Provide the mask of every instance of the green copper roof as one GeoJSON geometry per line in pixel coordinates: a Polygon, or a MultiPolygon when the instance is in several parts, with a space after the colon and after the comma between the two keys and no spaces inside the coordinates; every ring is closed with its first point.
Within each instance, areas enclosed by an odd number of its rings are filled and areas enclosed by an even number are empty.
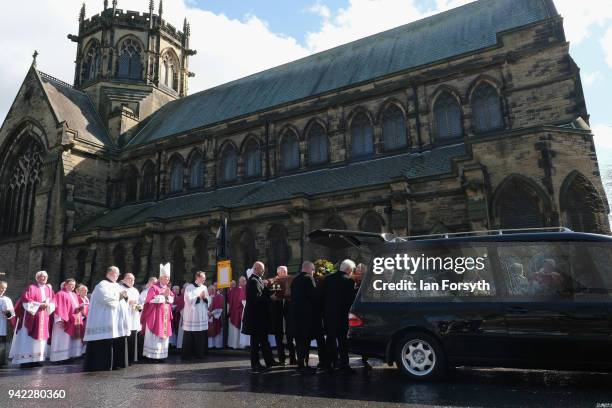
{"type": "Polygon", "coordinates": [[[260,205],[271,202],[286,200],[297,194],[316,195],[385,184],[397,178],[413,179],[451,173],[452,159],[465,154],[465,148],[463,144],[437,148],[423,153],[408,153],[366,161],[352,163],[347,165],[274,178],[267,181],[260,181],[175,197],[156,202],[150,202],[125,206],[110,210],[104,214],[78,227],[77,231],[84,231],[96,228],[108,228],[141,224],[150,220],[166,220],[178,217],[193,216],[205,213],[219,207],[223,207],[231,209],[245,206],[260,205]]]}
{"type": "Polygon", "coordinates": [[[520,27],[558,15],[551,0],[482,0],[319,53],[222,85],[180,99],[167,104],[141,124],[135,136],[126,147],[131,148],[191,130],[342,88],[484,48],[497,45],[497,33],[507,30],[520,27]]]}

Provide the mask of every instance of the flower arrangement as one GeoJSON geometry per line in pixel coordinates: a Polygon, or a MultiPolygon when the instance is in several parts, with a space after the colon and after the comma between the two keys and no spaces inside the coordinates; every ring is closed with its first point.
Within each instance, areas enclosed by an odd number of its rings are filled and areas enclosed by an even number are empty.
{"type": "Polygon", "coordinates": [[[321,280],[327,275],[336,272],[335,265],[331,261],[324,259],[319,259],[314,262],[315,268],[314,277],[317,282],[321,280]]]}

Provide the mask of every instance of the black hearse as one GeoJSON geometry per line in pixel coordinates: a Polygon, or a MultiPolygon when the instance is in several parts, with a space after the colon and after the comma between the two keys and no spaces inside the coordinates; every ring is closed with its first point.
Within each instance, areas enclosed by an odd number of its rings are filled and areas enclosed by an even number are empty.
{"type": "Polygon", "coordinates": [[[350,348],[353,353],[384,359],[390,366],[394,363],[410,378],[420,380],[441,378],[449,367],[470,366],[590,370],[605,371],[612,369],[612,237],[600,235],[574,232],[564,229],[535,229],[531,230],[508,230],[398,238],[391,235],[335,230],[317,230],[309,234],[310,241],[336,249],[358,248],[363,263],[369,264],[351,310],[349,340],[350,348]]]}

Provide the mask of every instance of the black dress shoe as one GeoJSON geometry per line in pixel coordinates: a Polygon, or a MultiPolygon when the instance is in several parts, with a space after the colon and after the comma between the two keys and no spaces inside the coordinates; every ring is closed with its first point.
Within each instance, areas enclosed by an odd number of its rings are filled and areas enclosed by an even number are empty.
{"type": "Polygon", "coordinates": [[[335,371],[333,367],[328,365],[320,365],[318,368],[319,370],[328,374],[333,374],[335,371]]]}
{"type": "Polygon", "coordinates": [[[340,366],[339,368],[338,366],[338,371],[343,374],[354,374],[355,372],[355,371],[352,367],[348,366],[340,366]]]}
{"type": "Polygon", "coordinates": [[[260,364],[259,365],[253,366],[251,367],[251,371],[254,373],[262,373],[267,371],[270,369],[266,366],[264,366],[260,364]]]}
{"type": "Polygon", "coordinates": [[[312,367],[304,366],[297,368],[297,372],[301,375],[311,375],[316,373],[316,368],[312,367]]]}
{"type": "Polygon", "coordinates": [[[266,363],[265,367],[269,368],[277,366],[281,366],[281,363],[277,361],[273,360],[271,361],[266,363]]]}
{"type": "Polygon", "coordinates": [[[292,365],[297,365],[297,361],[296,357],[292,356],[290,358],[289,364],[292,365]]]}

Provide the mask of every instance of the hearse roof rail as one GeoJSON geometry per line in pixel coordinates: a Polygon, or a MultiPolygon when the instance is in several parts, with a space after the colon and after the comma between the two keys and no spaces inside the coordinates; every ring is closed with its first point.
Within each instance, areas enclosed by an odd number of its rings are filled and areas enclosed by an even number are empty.
{"type": "Polygon", "coordinates": [[[443,239],[465,237],[500,235],[504,235],[522,233],[532,233],[555,232],[574,232],[570,229],[565,227],[545,227],[543,228],[533,228],[511,229],[484,230],[480,231],[473,231],[450,233],[443,233],[422,235],[403,237],[395,237],[393,242],[405,242],[417,240],[438,239],[443,239]]]}

